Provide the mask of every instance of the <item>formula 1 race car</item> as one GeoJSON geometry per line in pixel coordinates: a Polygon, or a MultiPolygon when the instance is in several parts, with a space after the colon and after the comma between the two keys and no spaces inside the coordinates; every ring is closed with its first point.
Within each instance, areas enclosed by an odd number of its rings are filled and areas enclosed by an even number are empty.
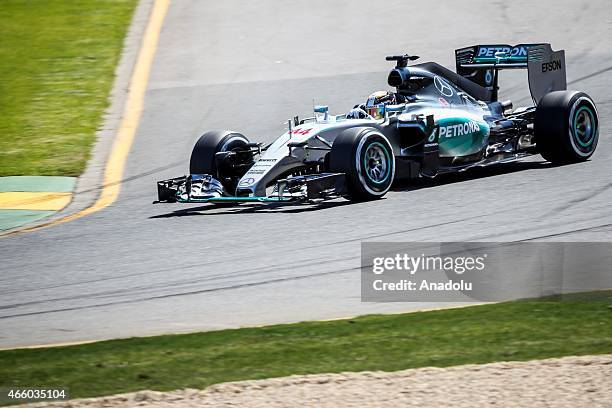
{"type": "Polygon", "coordinates": [[[386,57],[397,64],[388,75],[388,83],[396,92],[381,91],[370,96],[365,104],[357,105],[346,115],[330,115],[326,106],[314,107],[314,117],[300,120],[297,116],[288,122],[288,130],[272,143],[265,147],[234,131],[210,131],[201,136],[193,150],[190,162],[190,175],[158,182],[158,201],[163,202],[274,202],[297,201],[315,202],[329,198],[344,197],[354,200],[368,200],[383,197],[395,180],[426,177],[517,160],[528,155],[540,154],[548,161],[560,164],[587,160],[594,152],[598,142],[599,120],[594,101],[586,93],[566,90],[565,60],[564,51],[553,52],[549,44],[521,44],[515,45],[478,45],[456,50],[456,73],[433,62],[407,65],[419,57],[404,54],[386,57]],[[500,70],[527,68],[529,88],[536,106],[513,108],[511,101],[498,102],[498,77],[500,70]]]}

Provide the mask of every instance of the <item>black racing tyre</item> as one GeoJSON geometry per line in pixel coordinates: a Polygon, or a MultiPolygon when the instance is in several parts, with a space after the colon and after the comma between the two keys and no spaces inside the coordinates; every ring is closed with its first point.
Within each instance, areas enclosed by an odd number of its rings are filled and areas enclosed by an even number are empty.
{"type": "Polygon", "coordinates": [[[395,160],[392,147],[387,138],[376,129],[367,127],[359,127],[345,130],[334,140],[329,157],[329,167],[331,172],[346,173],[347,192],[350,199],[357,201],[373,200],[383,197],[391,187],[395,174],[395,160]]]}
{"type": "Polygon", "coordinates": [[[560,164],[585,161],[594,153],[598,142],[599,132],[599,123],[598,114],[593,100],[586,93],[575,91],[556,91],[547,94],[541,99],[536,109],[534,128],[537,148],[542,156],[551,163],[560,164]]]}
{"type": "Polygon", "coordinates": [[[239,133],[225,130],[219,130],[215,131],[210,131],[203,134],[196,143],[192,151],[190,162],[190,174],[209,174],[216,178],[221,178],[217,173],[217,167],[215,161],[215,154],[219,152],[229,151],[237,149],[248,149],[248,139],[243,135],[239,133]]]}

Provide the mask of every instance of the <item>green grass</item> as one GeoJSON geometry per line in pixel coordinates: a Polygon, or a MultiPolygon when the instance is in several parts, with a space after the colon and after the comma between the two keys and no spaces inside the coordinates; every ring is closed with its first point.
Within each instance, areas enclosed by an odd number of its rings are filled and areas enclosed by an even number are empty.
{"type": "Polygon", "coordinates": [[[78,176],[83,171],[103,113],[108,104],[108,97],[125,35],[137,0],[0,0],[0,176],[13,175],[47,175],[78,176]]]}
{"type": "Polygon", "coordinates": [[[143,389],[167,390],[188,387],[202,388],[220,382],[313,373],[372,370],[392,371],[425,366],[446,366],[470,363],[483,363],[502,360],[524,360],[574,355],[612,353],[612,291],[598,293],[596,299],[562,301],[523,301],[399,315],[375,315],[346,320],[292,324],[181,335],[171,335],[108,341],[82,345],[42,349],[0,351],[0,387],[64,385],[70,387],[71,397],[97,396],[143,389]]]}

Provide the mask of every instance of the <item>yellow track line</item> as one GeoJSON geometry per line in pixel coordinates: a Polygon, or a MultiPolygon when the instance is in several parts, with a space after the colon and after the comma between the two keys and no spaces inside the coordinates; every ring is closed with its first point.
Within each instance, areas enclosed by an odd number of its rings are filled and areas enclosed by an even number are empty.
{"type": "Polygon", "coordinates": [[[105,208],[114,202],[119,194],[126,161],[138,127],[144,103],[144,99],[151,69],[164,19],[168,9],[170,0],[156,0],[151,13],[142,42],[141,48],[138,56],[130,82],[129,91],[120,126],[117,133],[108,159],[106,164],[102,189],[98,198],[92,206],[68,216],[39,225],[7,233],[0,236],[35,230],[77,219],[105,208]]]}
{"type": "Polygon", "coordinates": [[[69,204],[71,199],[72,194],[64,192],[0,192],[0,209],[30,210],[55,211],[61,210],[69,204]]]}

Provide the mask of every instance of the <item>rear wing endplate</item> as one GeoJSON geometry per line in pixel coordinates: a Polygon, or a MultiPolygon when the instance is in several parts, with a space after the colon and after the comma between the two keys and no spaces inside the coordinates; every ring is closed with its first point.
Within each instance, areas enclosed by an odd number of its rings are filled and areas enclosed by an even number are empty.
{"type": "Polygon", "coordinates": [[[564,50],[553,51],[549,43],[528,48],[528,77],[530,92],[536,106],[545,94],[552,92],[567,89],[566,74],[565,55],[564,50]]]}
{"type": "Polygon", "coordinates": [[[553,51],[549,43],[540,44],[519,44],[514,46],[505,44],[483,45],[477,45],[455,50],[456,68],[458,74],[494,92],[495,78],[499,70],[512,69],[528,69],[529,86],[532,97],[536,103],[547,93],[558,90],[566,90],[566,77],[564,51],[553,51]]]}

